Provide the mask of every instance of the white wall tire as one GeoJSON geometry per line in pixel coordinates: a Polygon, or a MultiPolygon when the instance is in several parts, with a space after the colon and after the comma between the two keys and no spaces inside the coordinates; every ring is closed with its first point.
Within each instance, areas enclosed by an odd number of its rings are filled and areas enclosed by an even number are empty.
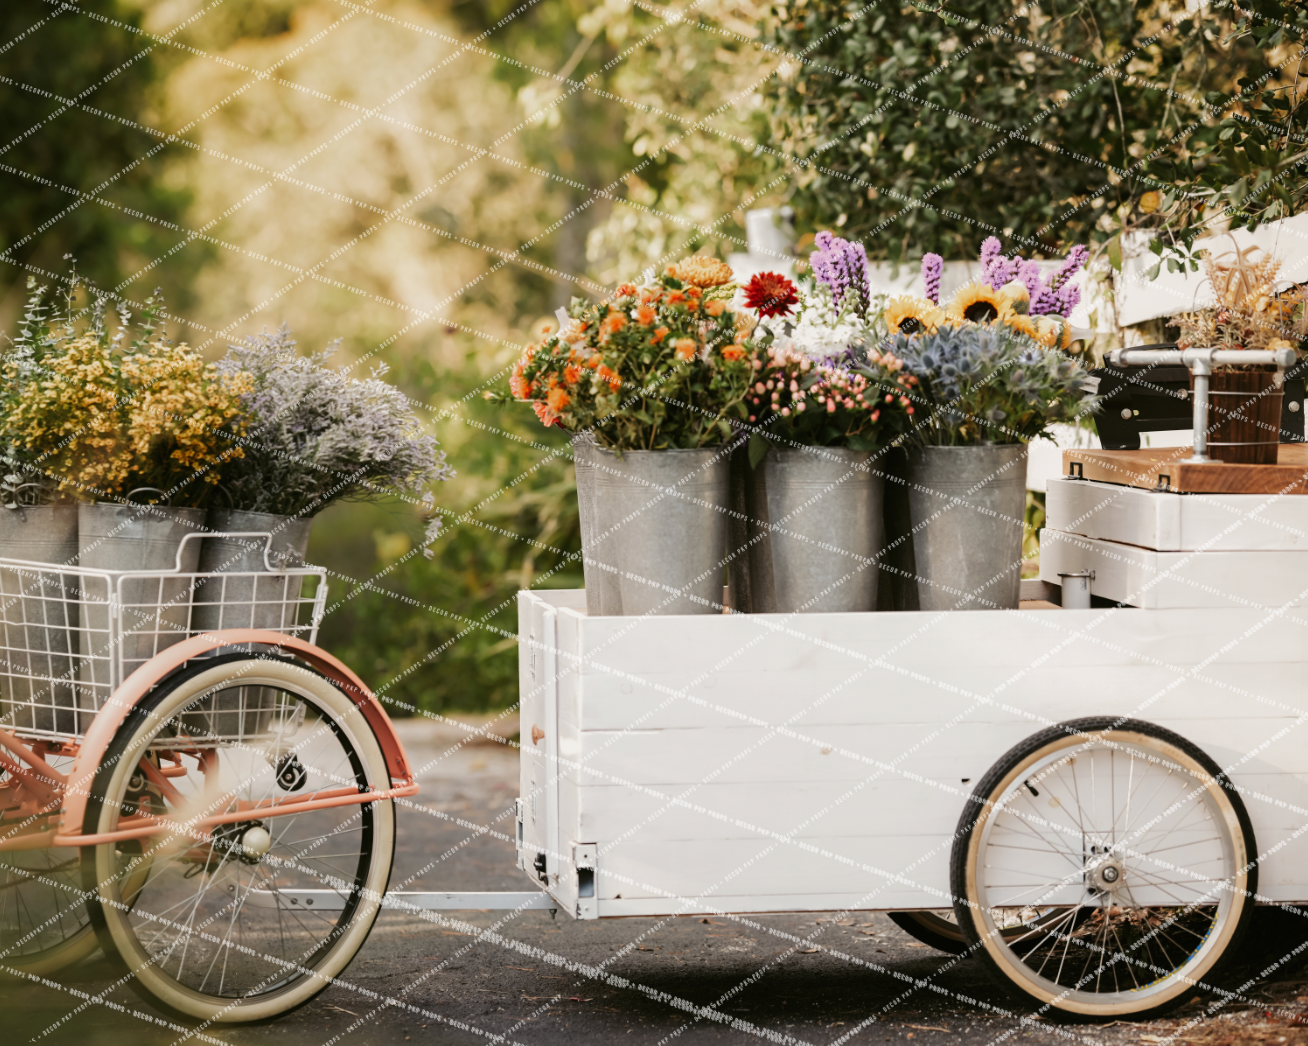
{"type": "MultiPolygon", "coordinates": [[[[389,880],[394,847],[394,805],[389,802],[336,807],[292,816],[266,816],[256,823],[272,837],[266,853],[246,853],[238,844],[248,825],[198,845],[190,837],[146,838],[138,846],[152,858],[147,881],[129,875],[133,847],[110,843],[83,848],[82,868],[90,915],[102,945],[133,987],[174,1012],[198,1019],[229,1023],[265,1020],[285,1013],[311,999],[341,973],[367,938],[389,880]],[[281,887],[335,888],[348,896],[341,912],[310,912],[257,903],[281,887]]],[[[192,743],[195,772],[173,780],[187,809],[240,810],[239,803],[306,796],[329,787],[387,789],[390,777],[380,748],[360,710],[328,680],[299,664],[245,654],[195,661],[133,708],[110,746],[93,785],[83,829],[88,834],[114,830],[130,783],[143,756],[192,743]],[[257,695],[262,703],[275,691],[278,706],[269,728],[231,744],[193,745],[196,723],[239,693],[257,695]],[[305,778],[289,788],[277,782],[287,752],[300,759],[305,778]],[[210,791],[206,793],[202,759],[216,759],[210,791]]]]}
{"type": "Polygon", "coordinates": [[[1145,722],[1096,718],[1069,722],[1034,735],[1002,757],[978,784],[959,824],[951,860],[951,884],[959,927],[998,979],[1040,1002],[1043,1011],[1081,1019],[1135,1019],[1154,1016],[1218,984],[1252,915],[1257,874],[1253,831],[1241,799],[1210,758],[1179,735],[1145,722]],[[1042,911],[1027,934],[1003,933],[1031,906],[1042,911]]]}

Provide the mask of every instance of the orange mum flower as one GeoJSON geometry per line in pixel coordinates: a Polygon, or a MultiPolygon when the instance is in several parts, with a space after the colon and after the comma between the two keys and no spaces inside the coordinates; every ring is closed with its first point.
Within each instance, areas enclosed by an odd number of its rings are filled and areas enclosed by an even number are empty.
{"type": "Polygon", "coordinates": [[[509,383],[512,396],[517,399],[525,399],[530,392],[530,383],[526,381],[523,373],[526,360],[521,358],[514,366],[509,383]]]}
{"type": "Polygon", "coordinates": [[[569,384],[575,384],[581,379],[581,369],[576,366],[569,365],[564,368],[564,381],[569,384]]]}
{"type": "Polygon", "coordinates": [[[563,388],[553,388],[547,394],[546,401],[551,411],[558,412],[567,407],[571,400],[569,394],[563,388]]]}
{"type": "Polygon", "coordinates": [[[659,327],[654,330],[651,340],[651,344],[657,344],[670,333],[669,329],[665,327],[659,327]]]}
{"type": "Polygon", "coordinates": [[[626,324],[626,318],[621,312],[612,312],[606,316],[600,325],[601,335],[610,335],[622,329],[626,324]]]}
{"type": "Polygon", "coordinates": [[[649,326],[656,320],[656,314],[654,309],[648,304],[642,304],[635,310],[635,317],[638,323],[644,326],[649,326]]]}
{"type": "Polygon", "coordinates": [[[540,421],[547,427],[555,424],[558,420],[557,415],[550,411],[544,403],[537,402],[533,404],[533,408],[540,421]]]}
{"type": "Polygon", "coordinates": [[[724,360],[734,362],[743,359],[745,355],[745,350],[739,345],[733,344],[727,346],[722,350],[721,354],[724,360]]]}
{"type": "Polygon", "coordinates": [[[674,341],[674,348],[677,358],[683,360],[689,360],[696,354],[697,346],[694,340],[687,338],[681,338],[674,341]]]}
{"type": "Polygon", "coordinates": [[[616,295],[620,297],[636,295],[638,289],[633,285],[629,283],[624,283],[616,289],[616,295]]]}
{"type": "Polygon", "coordinates": [[[667,296],[667,305],[673,305],[680,304],[686,300],[685,294],[681,291],[677,290],[670,290],[667,296]]]}
{"type": "Polygon", "coordinates": [[[685,291],[688,297],[697,299],[701,297],[703,292],[698,286],[692,286],[685,291]]]}
{"type": "Polygon", "coordinates": [[[640,299],[642,303],[655,304],[662,298],[662,292],[661,288],[653,288],[645,289],[640,292],[640,299]]]}
{"type": "Polygon", "coordinates": [[[721,300],[710,300],[703,306],[710,317],[718,317],[726,310],[726,303],[721,300]]]}
{"type": "Polygon", "coordinates": [[[603,380],[607,382],[611,390],[615,391],[621,386],[621,381],[615,372],[606,366],[601,366],[598,370],[598,376],[603,380]]]}
{"type": "Polygon", "coordinates": [[[599,353],[595,353],[586,360],[585,365],[587,367],[593,369],[599,366],[602,361],[602,355],[599,353]]]}

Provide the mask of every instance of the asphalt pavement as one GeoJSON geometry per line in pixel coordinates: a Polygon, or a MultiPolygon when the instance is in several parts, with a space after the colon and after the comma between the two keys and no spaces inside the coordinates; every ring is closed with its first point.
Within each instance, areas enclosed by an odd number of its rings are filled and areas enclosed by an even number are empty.
{"type": "MultiPolygon", "coordinates": [[[[1204,1011],[1197,999],[1164,1021],[1104,1026],[1018,1020],[1029,1008],[994,985],[978,962],[949,956],[914,941],[878,912],[844,919],[815,914],[728,918],[630,919],[578,922],[543,911],[434,913],[426,917],[389,910],[381,914],[366,945],[337,982],[298,1011],[261,1026],[212,1026],[197,1034],[113,980],[105,960],[96,956],[48,983],[0,983],[0,1044],[34,1041],[71,1046],[150,1046],[188,1042],[348,1046],[611,1043],[645,1046],[780,1042],[811,1044],[903,1042],[918,1046],[990,1046],[1018,1042],[1223,1046],[1308,1046],[1308,948],[1264,977],[1264,967],[1308,941],[1307,921],[1278,911],[1261,912],[1246,972],[1251,984],[1215,1018],[1195,1021],[1204,1011]]],[[[513,864],[513,802],[517,792],[517,750],[494,740],[460,745],[467,733],[447,724],[412,719],[398,724],[411,759],[420,770],[421,792],[401,814],[392,890],[527,890],[533,885],[513,864]]],[[[517,724],[505,721],[494,729],[511,735],[517,724]]]]}

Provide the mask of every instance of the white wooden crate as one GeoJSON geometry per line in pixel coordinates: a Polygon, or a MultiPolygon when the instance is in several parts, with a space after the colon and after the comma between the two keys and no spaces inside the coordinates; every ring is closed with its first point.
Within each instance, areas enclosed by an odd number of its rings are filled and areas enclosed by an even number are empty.
{"type": "Polygon", "coordinates": [[[1164,551],[1196,550],[1235,551],[1308,550],[1308,497],[1296,496],[1216,494],[1183,494],[1151,491],[1122,485],[1062,478],[1047,483],[1046,526],[1053,530],[1164,551]]]}
{"type": "Polygon", "coordinates": [[[1093,569],[1095,575],[1090,584],[1093,595],[1147,609],[1244,607],[1297,608],[1308,604],[1308,549],[1293,551],[1158,551],[1126,543],[1086,537],[1047,528],[1040,533],[1040,579],[1059,585],[1059,574],[1093,569]]]}
{"type": "Polygon", "coordinates": [[[943,906],[947,903],[949,850],[966,799],[979,778],[1014,744],[1054,722],[1091,715],[1129,715],[1169,727],[1200,746],[1220,765],[1237,767],[1261,851],[1282,843],[1264,862],[1261,882],[1278,901],[1308,898],[1308,808],[1308,699],[1301,684],[1307,632],[1299,621],[1260,608],[716,616],[588,619],[581,593],[521,593],[523,868],[547,854],[548,888],[566,909],[600,916],[943,906]],[[578,844],[594,844],[598,857],[594,899],[581,896],[571,856],[578,844]]]}

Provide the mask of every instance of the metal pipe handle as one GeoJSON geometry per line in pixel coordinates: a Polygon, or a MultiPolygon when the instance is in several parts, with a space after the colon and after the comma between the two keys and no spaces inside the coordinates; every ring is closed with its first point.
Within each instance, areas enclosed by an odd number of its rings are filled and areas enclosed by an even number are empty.
{"type": "Polygon", "coordinates": [[[1165,349],[1137,349],[1125,348],[1112,350],[1105,354],[1105,361],[1111,366],[1121,368],[1133,365],[1183,364],[1189,368],[1193,377],[1193,455],[1185,461],[1189,463],[1212,463],[1208,453],[1208,439],[1210,396],[1210,381],[1213,365],[1275,365],[1277,369],[1277,386],[1284,385],[1284,370],[1293,365],[1298,357],[1295,349],[1265,350],[1236,350],[1211,348],[1165,349]]]}

